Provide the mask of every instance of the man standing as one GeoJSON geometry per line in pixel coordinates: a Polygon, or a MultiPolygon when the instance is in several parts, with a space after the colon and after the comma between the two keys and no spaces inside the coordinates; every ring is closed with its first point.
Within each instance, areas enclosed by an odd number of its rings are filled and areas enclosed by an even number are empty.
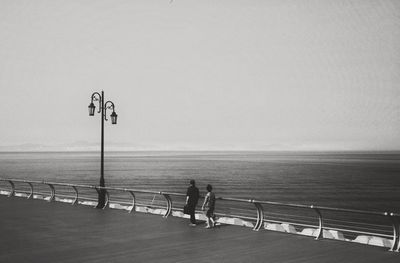
{"type": "Polygon", "coordinates": [[[199,196],[199,190],[195,185],[195,180],[190,180],[190,185],[187,190],[186,203],[186,204],[188,207],[189,212],[190,216],[190,226],[196,226],[195,211],[198,202],[199,196]]]}

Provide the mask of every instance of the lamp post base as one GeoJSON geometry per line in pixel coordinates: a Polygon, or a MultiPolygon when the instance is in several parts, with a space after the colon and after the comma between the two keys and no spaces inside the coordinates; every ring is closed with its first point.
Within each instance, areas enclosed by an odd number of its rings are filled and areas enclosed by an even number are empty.
{"type": "Polygon", "coordinates": [[[96,207],[97,209],[101,209],[105,208],[106,202],[106,190],[104,189],[97,189],[98,195],[98,203],[96,207]]]}

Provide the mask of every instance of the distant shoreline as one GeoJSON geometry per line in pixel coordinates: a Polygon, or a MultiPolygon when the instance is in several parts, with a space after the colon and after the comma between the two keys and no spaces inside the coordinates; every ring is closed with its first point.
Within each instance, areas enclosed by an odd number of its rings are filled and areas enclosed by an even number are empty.
{"type": "MultiPolygon", "coordinates": [[[[364,150],[337,150],[325,151],[319,150],[108,150],[104,150],[109,153],[169,153],[200,154],[198,153],[207,154],[215,154],[236,153],[241,154],[245,153],[254,154],[280,154],[278,153],[287,154],[352,154],[400,154],[400,150],[370,150],[372,151],[364,150]]],[[[0,150],[0,154],[3,153],[16,153],[14,154],[23,153],[98,153],[100,150],[18,150],[0,150]]]]}

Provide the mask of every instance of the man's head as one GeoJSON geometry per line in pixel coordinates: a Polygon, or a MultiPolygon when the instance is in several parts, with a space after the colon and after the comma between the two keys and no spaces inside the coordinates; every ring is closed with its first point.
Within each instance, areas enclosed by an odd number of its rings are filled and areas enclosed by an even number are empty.
{"type": "Polygon", "coordinates": [[[190,180],[190,185],[195,186],[195,180],[191,179],[193,180],[190,180]]]}

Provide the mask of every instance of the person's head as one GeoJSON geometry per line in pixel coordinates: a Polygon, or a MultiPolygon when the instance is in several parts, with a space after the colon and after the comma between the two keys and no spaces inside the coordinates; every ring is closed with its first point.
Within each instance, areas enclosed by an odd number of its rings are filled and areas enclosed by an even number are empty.
{"type": "Polygon", "coordinates": [[[208,192],[211,192],[212,191],[212,187],[209,183],[206,188],[208,192]]]}
{"type": "Polygon", "coordinates": [[[195,180],[191,179],[193,180],[190,180],[190,185],[195,186],[195,180]]]}

